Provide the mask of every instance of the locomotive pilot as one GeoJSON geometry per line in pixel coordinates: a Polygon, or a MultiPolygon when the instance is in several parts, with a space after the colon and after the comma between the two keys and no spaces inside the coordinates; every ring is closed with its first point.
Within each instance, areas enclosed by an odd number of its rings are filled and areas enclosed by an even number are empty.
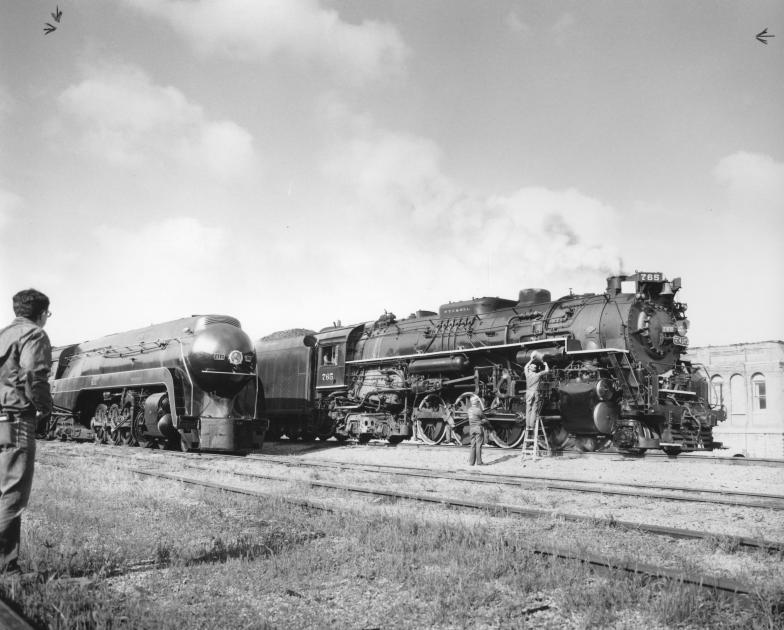
{"type": "Polygon", "coordinates": [[[543,377],[550,370],[549,366],[543,359],[541,353],[534,351],[530,359],[524,368],[524,373],[526,381],[526,429],[531,432],[535,429],[541,407],[543,400],[543,377]]]}

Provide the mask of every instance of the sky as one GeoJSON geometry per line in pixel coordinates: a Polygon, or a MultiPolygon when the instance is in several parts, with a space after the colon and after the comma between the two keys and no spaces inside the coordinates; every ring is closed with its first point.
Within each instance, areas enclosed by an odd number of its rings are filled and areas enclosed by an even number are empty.
{"type": "Polygon", "coordinates": [[[488,296],[516,298],[521,289],[540,286],[560,295],[604,291],[607,275],[653,270],[682,279],[692,346],[784,339],[784,80],[784,2],[771,1],[471,0],[0,0],[0,305],[0,318],[12,319],[11,296],[31,286],[49,295],[53,314],[46,328],[56,346],[203,312],[235,315],[254,340],[277,330],[373,320],[387,310],[401,317],[452,301],[488,296]],[[765,28],[775,36],[762,45],[754,36],[765,28]]]}

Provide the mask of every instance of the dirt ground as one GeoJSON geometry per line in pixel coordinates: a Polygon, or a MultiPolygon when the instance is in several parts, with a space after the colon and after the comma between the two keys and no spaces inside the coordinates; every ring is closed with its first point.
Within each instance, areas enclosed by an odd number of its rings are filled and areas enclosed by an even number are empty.
{"type": "Polygon", "coordinates": [[[733,465],[717,462],[715,458],[706,457],[704,462],[674,458],[662,459],[626,457],[620,454],[589,456],[567,452],[555,457],[542,457],[538,459],[523,458],[520,449],[507,450],[487,445],[483,450],[484,467],[468,466],[469,449],[453,446],[425,447],[403,444],[396,446],[367,445],[363,446],[325,447],[319,443],[290,442],[284,441],[266,443],[262,452],[266,455],[295,455],[305,460],[325,460],[356,463],[383,464],[426,467],[433,470],[470,471],[479,474],[492,474],[574,478],[602,482],[622,482],[778,494],[784,494],[784,467],[747,465],[733,465]]]}

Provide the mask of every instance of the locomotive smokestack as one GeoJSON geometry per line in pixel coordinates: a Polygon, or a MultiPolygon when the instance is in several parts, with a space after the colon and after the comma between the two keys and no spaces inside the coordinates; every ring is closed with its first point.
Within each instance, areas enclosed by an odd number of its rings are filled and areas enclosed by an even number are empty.
{"type": "Polygon", "coordinates": [[[613,296],[619,294],[621,291],[621,278],[618,276],[612,276],[607,278],[607,294],[613,296]]]}

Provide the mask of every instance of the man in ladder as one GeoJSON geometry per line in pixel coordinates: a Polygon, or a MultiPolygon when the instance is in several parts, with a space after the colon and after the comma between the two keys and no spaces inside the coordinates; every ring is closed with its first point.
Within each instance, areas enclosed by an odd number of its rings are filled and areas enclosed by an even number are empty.
{"type": "Polygon", "coordinates": [[[543,358],[540,352],[534,351],[530,359],[523,369],[526,381],[526,434],[523,444],[523,457],[530,445],[534,454],[538,451],[538,433],[541,428],[540,413],[543,400],[543,376],[549,372],[550,368],[543,358]]]}

